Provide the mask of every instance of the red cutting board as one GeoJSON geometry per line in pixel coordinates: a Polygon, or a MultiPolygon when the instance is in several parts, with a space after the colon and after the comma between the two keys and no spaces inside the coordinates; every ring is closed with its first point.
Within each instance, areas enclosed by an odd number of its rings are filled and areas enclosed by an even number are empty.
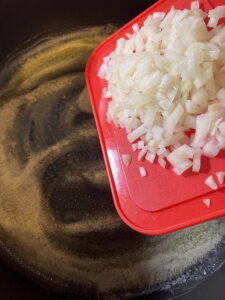
{"type": "MultiPolygon", "coordinates": [[[[151,165],[148,161],[138,162],[137,157],[138,153],[134,153],[123,129],[118,129],[114,125],[107,122],[106,117],[109,100],[103,98],[102,93],[102,89],[107,86],[107,82],[99,78],[97,74],[105,56],[109,55],[116,47],[116,41],[127,33],[132,33],[132,24],[137,23],[141,26],[148,15],[156,11],[161,11],[168,12],[172,5],[176,8],[180,9],[189,8],[192,1],[188,0],[161,0],[134,19],[106,40],[94,51],[89,60],[86,69],[86,79],[89,91],[92,106],[100,140],[116,208],[122,219],[132,228],[144,234],[157,235],[173,231],[218,217],[225,215],[225,196],[224,185],[220,186],[219,190],[215,191],[211,191],[204,183],[205,179],[210,175],[225,169],[225,151],[221,152],[217,158],[211,159],[203,158],[202,163],[202,168],[200,174],[194,174],[190,171],[181,176],[175,175],[170,168],[166,169],[161,168],[157,163],[151,165]],[[120,155],[132,153],[132,162],[129,168],[125,168],[120,155]],[[201,200],[209,196],[213,203],[210,208],[205,206],[201,200]],[[139,166],[144,166],[149,176],[142,178],[140,177],[139,166]]],[[[206,12],[216,6],[224,4],[224,0],[213,1],[200,1],[202,8],[206,12]]]]}

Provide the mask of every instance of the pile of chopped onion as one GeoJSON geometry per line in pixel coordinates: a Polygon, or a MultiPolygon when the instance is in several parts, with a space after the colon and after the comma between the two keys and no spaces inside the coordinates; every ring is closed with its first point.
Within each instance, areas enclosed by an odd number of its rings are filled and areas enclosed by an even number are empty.
{"type": "Polygon", "coordinates": [[[168,160],[177,176],[191,168],[193,172],[201,172],[201,156],[213,157],[217,156],[221,149],[225,149],[225,26],[218,23],[221,18],[225,17],[225,6],[221,6],[209,11],[208,15],[199,8],[199,2],[195,1],[191,4],[191,9],[177,10],[172,7],[167,14],[158,12],[148,16],[141,29],[137,24],[133,25],[133,34],[129,34],[118,40],[116,48],[109,56],[105,57],[98,76],[108,81],[108,85],[103,92],[105,98],[111,98],[108,108],[107,120],[126,130],[130,142],[134,151],[140,150],[139,161],[144,157],[152,164],[158,156],[158,162],[164,169],[168,160]]]}

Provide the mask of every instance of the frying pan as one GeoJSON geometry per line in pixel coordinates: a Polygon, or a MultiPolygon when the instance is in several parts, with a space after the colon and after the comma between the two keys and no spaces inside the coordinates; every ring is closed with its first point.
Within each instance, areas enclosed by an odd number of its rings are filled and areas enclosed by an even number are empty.
{"type": "MultiPolygon", "coordinates": [[[[214,299],[222,299],[220,283],[224,277],[222,266],[225,259],[223,219],[174,234],[157,238],[146,237],[131,230],[119,220],[113,206],[108,183],[104,181],[106,177],[99,144],[94,132],[94,124],[89,112],[80,111],[77,117],[72,119],[71,127],[57,121],[61,119],[66,122],[70,117],[67,101],[72,106],[77,100],[77,94],[82,94],[84,86],[74,89],[68,82],[66,77],[67,94],[54,98],[50,93],[60,78],[52,78],[43,92],[50,92],[32,106],[34,94],[28,94],[31,103],[20,106],[15,118],[17,125],[9,130],[3,146],[8,150],[8,158],[14,157],[20,168],[20,175],[17,168],[10,169],[11,180],[7,181],[8,190],[14,190],[15,202],[8,196],[8,201],[4,201],[5,194],[0,193],[0,251],[2,257],[10,267],[41,286],[45,288],[76,299],[123,299],[127,298],[170,299],[178,297],[193,287],[193,292],[182,299],[194,299],[191,295],[197,295],[202,286],[196,287],[202,282],[207,295],[207,284],[211,290],[212,283],[215,289],[214,299]],[[29,176],[23,187],[22,199],[17,192],[16,185],[22,176],[30,157],[26,153],[32,150],[36,157],[39,153],[57,145],[71,129],[75,132],[72,142],[72,149],[66,144],[56,153],[51,152],[46,165],[44,155],[36,171],[40,188],[43,195],[41,205],[32,210],[33,215],[28,213],[34,206],[35,198],[29,176]],[[90,177],[96,180],[93,168],[104,175],[99,184],[92,184],[90,177]],[[29,149],[22,147],[28,138],[33,141],[29,145],[29,149]],[[65,178],[73,178],[69,186],[65,178]],[[83,172],[85,167],[90,173],[83,172]],[[31,225],[37,219],[36,226],[31,225]],[[60,116],[55,122],[55,115],[60,116]],[[77,224],[81,227],[76,232],[77,224]],[[65,102],[64,108],[59,104],[65,102]],[[206,284],[205,279],[211,280],[206,284]],[[182,258],[181,253],[187,255],[182,258]],[[80,132],[80,127],[85,130],[80,132]]],[[[117,26],[125,23],[153,3],[146,1],[138,1],[128,0],[108,2],[104,1],[54,1],[1,0],[0,5],[0,35],[1,39],[0,56],[1,65],[0,80],[0,90],[7,80],[7,76],[13,76],[12,67],[14,61],[27,49],[33,50],[33,45],[51,41],[58,35],[67,34],[83,27],[110,24],[117,26]]],[[[1,97],[0,114],[9,102],[14,103],[24,101],[25,93],[20,95],[1,97]]],[[[65,76],[77,83],[76,78],[69,72],[65,76]]],[[[2,167],[0,173],[5,172],[2,167]]]]}

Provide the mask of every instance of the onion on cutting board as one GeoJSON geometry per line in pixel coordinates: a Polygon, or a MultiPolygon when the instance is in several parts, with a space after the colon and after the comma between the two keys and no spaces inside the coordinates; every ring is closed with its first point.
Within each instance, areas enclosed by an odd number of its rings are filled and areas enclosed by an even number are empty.
{"type": "MultiPolygon", "coordinates": [[[[133,33],[119,39],[115,50],[106,57],[99,71],[99,76],[107,81],[108,85],[103,93],[110,99],[107,116],[109,122],[113,122],[118,127],[124,128],[134,151],[140,149],[139,160],[144,158],[152,164],[158,155],[158,164],[164,169],[168,161],[174,172],[179,176],[189,169],[196,173],[201,172],[201,156],[216,157],[225,146],[225,25],[218,25],[221,18],[225,17],[225,6],[219,6],[211,10],[207,14],[201,10],[198,1],[194,1],[189,9],[179,10],[172,8],[167,14],[158,12],[148,16],[141,28],[137,24],[133,25],[133,33]]],[[[213,181],[209,179],[206,184],[213,187],[213,181]]],[[[140,170],[141,176],[145,173],[140,170]]]]}

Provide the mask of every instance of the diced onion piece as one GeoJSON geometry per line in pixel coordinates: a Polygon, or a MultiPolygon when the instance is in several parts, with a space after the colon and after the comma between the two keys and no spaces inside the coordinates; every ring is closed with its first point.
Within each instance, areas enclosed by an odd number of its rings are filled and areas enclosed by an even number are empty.
{"type": "Polygon", "coordinates": [[[218,100],[223,102],[224,100],[225,102],[225,88],[220,89],[217,93],[216,96],[216,97],[218,100]]]}
{"type": "Polygon", "coordinates": [[[156,153],[154,153],[148,152],[146,155],[145,159],[151,163],[153,163],[156,157],[156,153]]]}
{"type": "Polygon", "coordinates": [[[128,154],[123,154],[122,157],[123,162],[126,167],[129,167],[130,164],[132,159],[132,156],[128,154]]]}
{"type": "Polygon", "coordinates": [[[156,19],[161,19],[161,20],[165,17],[166,13],[162,12],[154,12],[153,14],[153,18],[156,19]]]}
{"type": "Polygon", "coordinates": [[[163,158],[167,157],[170,153],[166,148],[160,148],[157,152],[157,153],[159,157],[163,158]]]}
{"type": "Polygon", "coordinates": [[[98,75],[101,79],[105,79],[105,76],[108,69],[108,66],[104,63],[103,63],[100,68],[98,74],[98,75]]]}
{"type": "Polygon", "coordinates": [[[218,188],[218,187],[212,175],[210,175],[205,181],[205,183],[209,188],[213,190],[217,190],[218,188]]]}
{"type": "Polygon", "coordinates": [[[160,157],[159,156],[158,162],[162,168],[166,168],[166,160],[164,158],[160,157]]]}
{"type": "Polygon", "coordinates": [[[221,133],[221,134],[225,136],[225,121],[221,123],[218,125],[218,128],[221,133]]]}
{"type": "Polygon", "coordinates": [[[147,175],[146,169],[143,167],[139,167],[140,175],[142,177],[146,177],[147,175]]]}
{"type": "Polygon", "coordinates": [[[192,101],[196,104],[203,108],[203,109],[207,107],[208,98],[209,98],[207,91],[204,89],[202,88],[196,91],[192,94],[192,101]]]}
{"type": "Polygon", "coordinates": [[[192,171],[198,173],[200,171],[201,165],[201,152],[200,150],[196,150],[194,154],[193,162],[192,171]]]}
{"type": "Polygon", "coordinates": [[[140,141],[139,140],[137,144],[138,146],[139,151],[140,150],[144,148],[144,142],[145,141],[141,140],[140,141]]]}
{"type": "Polygon", "coordinates": [[[209,18],[219,19],[225,17],[225,6],[217,6],[217,7],[211,10],[209,10],[208,14],[209,18]]]}
{"type": "Polygon", "coordinates": [[[173,171],[176,175],[180,176],[181,175],[190,168],[191,168],[192,164],[193,163],[189,160],[187,160],[183,162],[175,166],[177,167],[173,168],[173,171]]]}
{"type": "Polygon", "coordinates": [[[187,115],[185,119],[185,123],[184,124],[186,129],[187,127],[187,131],[189,129],[195,129],[196,127],[196,117],[191,115],[187,115]]]}
{"type": "Polygon", "coordinates": [[[124,38],[121,38],[117,40],[117,45],[116,52],[117,54],[121,54],[124,49],[125,45],[126,42],[124,38]]]}
{"type": "Polygon", "coordinates": [[[179,165],[185,161],[187,161],[188,158],[193,158],[194,152],[193,148],[190,147],[184,144],[185,145],[183,145],[176,149],[167,156],[167,159],[175,168],[178,164],[179,165]]]}
{"type": "Polygon", "coordinates": [[[185,103],[185,108],[188,114],[197,114],[201,112],[201,109],[197,104],[190,100],[187,100],[185,103]]]}
{"type": "Polygon", "coordinates": [[[146,133],[146,130],[144,126],[145,125],[142,125],[136,129],[129,134],[128,137],[129,142],[132,143],[145,134],[143,133],[146,133]]]}
{"type": "Polygon", "coordinates": [[[195,1],[191,2],[191,10],[198,9],[200,8],[199,1],[195,1]]]}
{"type": "Polygon", "coordinates": [[[146,154],[148,150],[148,147],[146,146],[144,147],[143,147],[138,156],[138,159],[139,161],[142,160],[142,159],[146,154]]]}
{"type": "Polygon", "coordinates": [[[220,149],[225,149],[225,136],[223,135],[219,132],[217,132],[216,135],[216,139],[218,143],[218,147],[222,148],[220,149]]]}
{"type": "Polygon", "coordinates": [[[156,112],[154,108],[152,106],[151,108],[147,110],[145,115],[144,118],[144,124],[147,128],[151,128],[153,126],[155,119],[156,116],[156,112]]]}
{"type": "Polygon", "coordinates": [[[107,89],[106,89],[104,90],[103,91],[103,97],[107,99],[107,98],[111,98],[112,97],[112,93],[107,89]]]}
{"type": "Polygon", "coordinates": [[[212,206],[211,205],[211,199],[207,198],[205,199],[203,199],[202,202],[208,207],[212,206]]]}
{"type": "Polygon", "coordinates": [[[222,184],[224,183],[225,173],[225,172],[220,171],[222,172],[217,172],[216,175],[219,183],[222,184]]]}
{"type": "Polygon", "coordinates": [[[218,19],[212,18],[210,18],[208,23],[207,26],[211,28],[216,28],[218,24],[218,19]]]}
{"type": "Polygon", "coordinates": [[[220,148],[214,143],[210,141],[211,142],[208,142],[204,145],[203,150],[203,154],[208,157],[212,157],[210,158],[217,156],[220,150],[220,148]]]}
{"type": "Polygon", "coordinates": [[[152,129],[152,135],[154,140],[156,141],[161,140],[163,132],[164,132],[163,128],[159,126],[155,125],[152,129]]]}
{"type": "Polygon", "coordinates": [[[208,113],[204,114],[202,114],[198,116],[197,115],[196,122],[196,131],[193,142],[192,141],[192,146],[196,147],[200,147],[204,145],[206,137],[207,137],[208,132],[210,128],[211,122],[210,117],[208,113]]]}
{"type": "Polygon", "coordinates": [[[166,125],[165,128],[168,134],[171,136],[174,130],[174,129],[180,120],[184,113],[184,109],[183,106],[179,105],[176,106],[176,107],[170,115],[166,121],[166,125]]]}
{"type": "Polygon", "coordinates": [[[135,144],[132,144],[132,150],[135,152],[138,148],[138,144],[137,143],[133,143],[135,144]]]}
{"type": "Polygon", "coordinates": [[[166,138],[164,139],[158,144],[160,148],[166,147],[179,143],[183,138],[184,140],[185,134],[183,132],[180,132],[173,134],[170,138],[166,138]]]}
{"type": "Polygon", "coordinates": [[[132,30],[133,28],[134,33],[138,33],[140,31],[139,27],[140,26],[136,23],[132,25],[132,30]]]}

